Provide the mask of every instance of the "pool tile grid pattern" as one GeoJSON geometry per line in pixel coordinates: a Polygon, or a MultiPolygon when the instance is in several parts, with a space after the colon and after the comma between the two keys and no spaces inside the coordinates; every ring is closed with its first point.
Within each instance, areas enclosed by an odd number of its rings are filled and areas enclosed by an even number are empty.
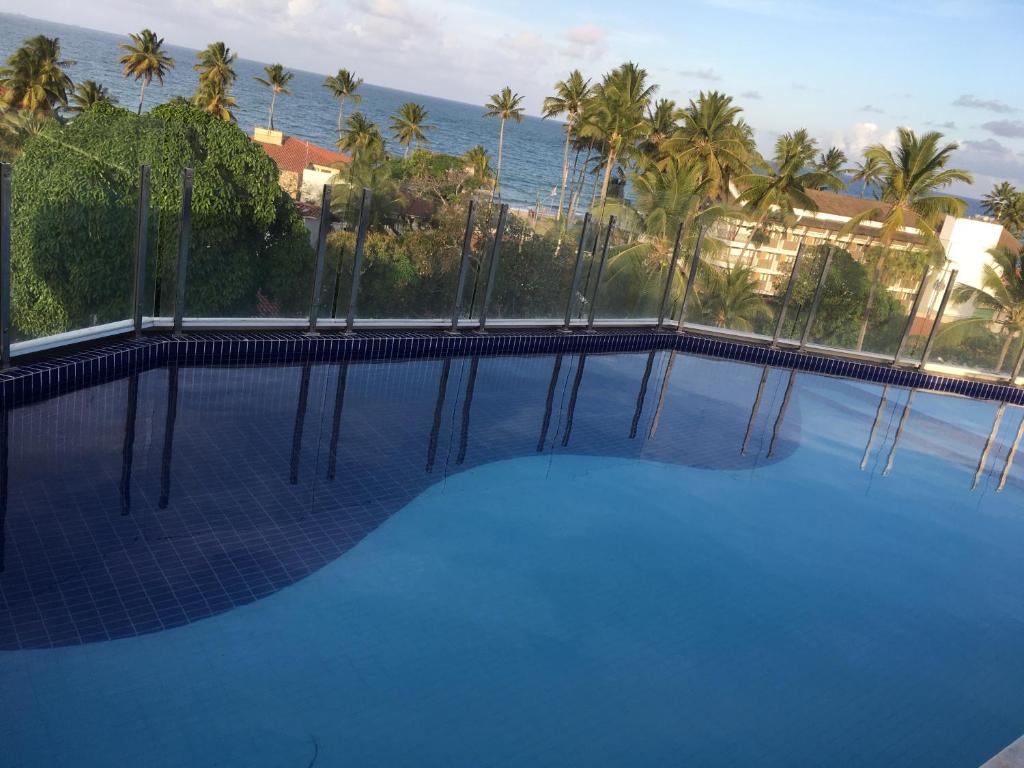
{"type": "Polygon", "coordinates": [[[593,333],[546,331],[499,331],[485,334],[469,333],[368,331],[349,336],[341,334],[308,335],[298,332],[191,333],[186,336],[155,335],[115,343],[12,367],[0,373],[0,403],[9,408],[165,365],[276,364],[294,362],[337,362],[342,360],[393,359],[454,356],[624,352],[663,349],[910,388],[1024,405],[1024,388],[1003,384],[968,380],[916,370],[835,358],[816,354],[669,331],[608,329],[593,333]]]}

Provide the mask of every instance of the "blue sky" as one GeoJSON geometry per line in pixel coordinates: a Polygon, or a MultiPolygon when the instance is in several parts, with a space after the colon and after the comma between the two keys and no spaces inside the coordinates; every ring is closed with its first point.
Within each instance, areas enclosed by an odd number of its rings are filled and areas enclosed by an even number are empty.
{"type": "Polygon", "coordinates": [[[526,95],[528,109],[535,114],[552,84],[576,66],[594,78],[626,59],[645,65],[663,95],[684,103],[702,89],[718,88],[734,96],[743,107],[766,153],[778,133],[806,126],[824,145],[835,144],[855,156],[867,143],[890,141],[897,126],[939,130],[962,144],[957,160],[976,175],[975,194],[1006,178],[1024,187],[1024,92],[1019,61],[1020,30],[1024,27],[1024,3],[1019,0],[859,0],[701,0],[642,4],[604,0],[526,0],[504,3],[431,0],[167,0],[160,3],[120,0],[89,4],[77,0],[4,0],[1,9],[121,33],[149,26],[172,43],[196,47],[221,38],[244,57],[320,72],[347,67],[376,84],[477,103],[506,84],[526,95]]]}

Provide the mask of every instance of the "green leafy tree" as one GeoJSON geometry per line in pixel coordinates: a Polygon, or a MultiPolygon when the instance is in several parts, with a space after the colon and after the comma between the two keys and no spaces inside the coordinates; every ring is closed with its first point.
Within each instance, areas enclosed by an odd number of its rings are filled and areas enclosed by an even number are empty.
{"type": "Polygon", "coordinates": [[[106,87],[91,80],[85,80],[75,85],[74,91],[71,95],[69,102],[68,112],[72,114],[79,114],[93,106],[100,103],[117,104],[116,99],[112,97],[106,87]]]}
{"type": "Polygon", "coordinates": [[[882,247],[881,257],[876,260],[871,290],[867,298],[856,349],[862,348],[878,286],[885,271],[886,256],[893,251],[890,247],[894,236],[906,227],[912,226],[921,234],[934,261],[942,262],[945,256],[936,231],[946,214],[961,216],[967,208],[963,199],[940,192],[955,182],[972,184],[972,176],[965,170],[947,167],[958,145],[954,143],[942,144],[943,135],[938,132],[929,132],[919,136],[912,129],[900,128],[897,148],[891,150],[880,143],[866,149],[865,157],[878,163],[882,179],[880,203],[851,218],[840,231],[841,236],[849,234],[866,221],[876,221],[880,226],[876,239],[882,247]]]}
{"type": "Polygon", "coordinates": [[[875,157],[865,157],[862,161],[856,164],[850,169],[852,173],[851,178],[852,181],[861,183],[861,188],[860,197],[864,197],[866,192],[877,189],[883,178],[883,170],[880,161],[875,157]]]}
{"type": "Polygon", "coordinates": [[[367,155],[375,158],[383,156],[385,152],[385,141],[378,125],[367,119],[363,113],[355,112],[347,120],[345,126],[336,145],[341,149],[351,152],[356,160],[367,155]]]}
{"type": "Polygon", "coordinates": [[[21,335],[40,336],[129,317],[136,217],[136,190],[140,164],[150,164],[152,171],[150,239],[156,255],[155,290],[146,303],[167,301],[173,290],[177,250],[177,224],[181,207],[181,167],[194,168],[191,247],[189,258],[187,312],[200,316],[254,316],[262,296],[286,314],[308,305],[308,276],[314,256],[306,229],[291,200],[278,186],[276,165],[240,129],[182,103],[168,103],[142,116],[107,104],[98,104],[64,127],[53,121],[27,143],[14,171],[14,183],[20,191],[13,201],[12,254],[14,324],[21,335]]]}
{"type": "Polygon", "coordinates": [[[1007,181],[1003,181],[993,186],[992,190],[981,199],[982,206],[986,213],[994,218],[1012,234],[1019,239],[1024,233],[1024,194],[1007,181]]]}
{"type": "Polygon", "coordinates": [[[678,157],[683,162],[696,164],[701,170],[702,178],[708,182],[707,193],[709,201],[727,199],[729,194],[729,182],[735,176],[749,174],[753,168],[760,165],[750,128],[740,117],[742,109],[734,104],[732,98],[718,91],[702,92],[696,101],[691,101],[679,114],[681,124],[678,130],[661,144],[664,152],[678,157]]]}
{"type": "Polygon", "coordinates": [[[417,147],[428,142],[425,131],[433,129],[433,125],[427,124],[428,112],[422,105],[411,102],[403,104],[396,115],[391,118],[391,126],[392,132],[399,144],[405,147],[404,156],[408,156],[411,145],[415,144],[417,147]]]}
{"type": "Polygon", "coordinates": [[[672,136],[678,128],[678,117],[679,111],[674,101],[670,99],[658,99],[653,105],[649,107],[645,119],[647,126],[645,137],[638,147],[637,165],[641,173],[645,171],[651,166],[664,161],[666,156],[663,147],[665,140],[672,136]]]}
{"type": "Polygon", "coordinates": [[[337,74],[326,78],[323,84],[339,102],[339,108],[336,126],[336,130],[340,135],[343,125],[343,117],[345,101],[350,99],[357,106],[362,100],[362,96],[356,93],[357,89],[364,83],[363,79],[357,77],[347,69],[339,69],[337,74]]]}
{"type": "Polygon", "coordinates": [[[1001,342],[994,370],[999,371],[1003,369],[1010,346],[1024,331],[1024,278],[1020,265],[1020,249],[1012,249],[1002,246],[996,246],[988,251],[992,261],[983,266],[981,289],[961,283],[955,287],[951,298],[958,303],[973,302],[975,309],[982,311],[971,317],[954,321],[940,331],[940,335],[962,337],[965,331],[983,330],[993,325],[997,326],[1001,342]]]}
{"type": "Polygon", "coordinates": [[[699,311],[704,321],[716,326],[742,331],[752,331],[758,323],[765,321],[771,317],[771,309],[760,293],[754,271],[747,266],[731,265],[724,268],[705,264],[700,277],[700,287],[697,293],[699,300],[699,311]]]}
{"type": "Polygon", "coordinates": [[[235,117],[232,108],[237,106],[237,101],[228,91],[228,87],[223,81],[211,79],[202,85],[193,97],[191,104],[226,122],[235,122],[235,117]]]}
{"type": "Polygon", "coordinates": [[[505,125],[508,120],[512,120],[518,123],[522,122],[524,111],[522,104],[524,97],[512,91],[510,87],[506,86],[498,94],[493,94],[485,107],[484,117],[497,117],[500,121],[497,163],[494,185],[492,187],[492,200],[496,193],[500,196],[500,182],[502,163],[505,125]]]}
{"type": "Polygon", "coordinates": [[[277,95],[291,95],[291,90],[287,87],[295,75],[285,70],[282,64],[276,63],[264,67],[265,77],[254,76],[254,80],[261,85],[270,89],[272,94],[268,117],[268,128],[273,131],[274,125],[273,121],[277,95]]]}
{"type": "Polygon", "coordinates": [[[490,156],[486,149],[481,145],[477,145],[466,152],[463,157],[468,167],[472,169],[472,174],[481,186],[488,184],[493,177],[492,170],[490,164],[490,156]]]}
{"type": "Polygon", "coordinates": [[[562,218],[569,172],[569,149],[572,137],[578,131],[580,118],[591,96],[590,80],[584,78],[579,69],[571,71],[567,78],[555,84],[555,93],[545,98],[542,108],[542,116],[546,118],[566,115],[567,119],[564,126],[565,140],[563,155],[561,186],[558,208],[556,219],[562,218]]]}
{"type": "Polygon", "coordinates": [[[138,33],[130,35],[131,43],[119,43],[119,48],[126,52],[119,58],[124,78],[133,77],[141,83],[137,113],[141,115],[146,88],[155,78],[162,87],[166,75],[175,65],[174,60],[163,51],[164,40],[147,28],[138,33]]]}
{"type": "Polygon", "coordinates": [[[848,159],[845,153],[837,147],[830,147],[827,151],[822,152],[814,164],[814,170],[821,174],[821,179],[816,187],[823,190],[842,191],[846,189],[847,183],[842,177],[847,171],[846,167],[848,159]]]}
{"type": "Polygon", "coordinates": [[[656,85],[648,83],[648,72],[632,62],[627,62],[608,73],[594,89],[592,118],[586,127],[586,132],[603,142],[606,153],[605,166],[599,201],[605,202],[614,169],[621,156],[647,135],[646,111],[657,89],[656,85]]]}
{"type": "Polygon", "coordinates": [[[59,38],[51,38],[39,35],[26,40],[6,61],[6,66],[0,67],[0,100],[8,108],[27,110],[46,116],[56,116],[58,108],[67,106],[69,93],[73,90],[73,83],[65,69],[73,65],[74,61],[62,58],[59,38]]]}

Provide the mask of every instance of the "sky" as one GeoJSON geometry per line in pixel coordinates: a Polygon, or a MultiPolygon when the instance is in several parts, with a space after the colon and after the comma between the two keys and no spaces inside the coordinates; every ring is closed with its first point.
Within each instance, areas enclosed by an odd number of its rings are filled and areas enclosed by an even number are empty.
{"type": "Polygon", "coordinates": [[[1024,17],[1024,0],[685,0],[643,3],[602,0],[507,0],[503,3],[460,0],[113,0],[102,2],[73,0],[0,0],[0,10],[118,33],[150,27],[170,43],[197,48],[222,39],[242,57],[325,74],[345,67],[374,84],[480,104],[506,84],[526,97],[527,110],[535,115],[554,84],[575,67],[594,79],[623,61],[636,61],[647,69],[663,96],[684,104],[703,90],[719,89],[735,97],[755,129],[760,148],[767,154],[779,133],[805,127],[825,146],[838,146],[855,158],[869,143],[892,143],[897,126],[939,131],[960,145],[956,164],[973,172],[976,182],[955,192],[980,195],[1004,178],[1024,188],[1024,93],[1019,54],[1024,17]]]}

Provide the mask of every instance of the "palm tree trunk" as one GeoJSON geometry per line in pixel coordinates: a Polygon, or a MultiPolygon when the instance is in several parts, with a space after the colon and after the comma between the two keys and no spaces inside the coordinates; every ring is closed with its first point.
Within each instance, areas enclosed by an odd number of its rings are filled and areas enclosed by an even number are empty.
{"type": "Polygon", "coordinates": [[[343,119],[343,113],[345,97],[341,96],[339,99],[339,109],[337,121],[337,127],[336,129],[339,135],[342,129],[343,119]]]}
{"type": "Polygon", "coordinates": [[[499,189],[502,163],[503,143],[503,137],[505,121],[503,117],[500,122],[499,137],[499,141],[496,170],[495,181],[491,194],[492,201],[497,193],[500,201],[500,193],[499,189]]]}
{"type": "Polygon", "coordinates": [[[560,221],[562,217],[562,213],[567,183],[568,177],[568,167],[569,149],[571,133],[569,123],[566,126],[566,135],[564,147],[562,172],[561,189],[559,200],[558,209],[556,217],[556,221],[560,221]]]}
{"type": "Polygon", "coordinates": [[[574,153],[573,165],[569,175],[570,182],[567,190],[569,194],[569,199],[566,203],[566,217],[571,219],[571,210],[575,192],[578,161],[580,150],[577,148],[574,153]]]}
{"type": "Polygon", "coordinates": [[[617,153],[614,146],[610,146],[608,160],[606,164],[601,190],[601,195],[600,200],[603,204],[606,198],[610,179],[610,174],[614,165],[617,153]]]}
{"type": "Polygon", "coordinates": [[[276,98],[276,91],[272,91],[272,98],[270,107],[268,120],[269,126],[269,130],[274,131],[274,126],[273,119],[274,115],[276,98]]]}
{"type": "Polygon", "coordinates": [[[877,290],[881,277],[880,272],[880,268],[876,266],[875,275],[870,287],[868,296],[857,339],[856,350],[858,351],[862,350],[868,328],[871,313],[876,298],[877,290]]]}
{"type": "Polygon", "coordinates": [[[585,174],[590,161],[593,145],[593,139],[591,139],[585,159],[583,164],[579,171],[578,182],[575,183],[575,191],[571,197],[569,217],[571,218],[575,217],[577,206],[582,195],[585,182],[585,174]]]}
{"type": "Polygon", "coordinates": [[[147,82],[144,77],[141,82],[140,95],[137,113],[140,116],[142,111],[144,100],[144,95],[147,82]]]}

